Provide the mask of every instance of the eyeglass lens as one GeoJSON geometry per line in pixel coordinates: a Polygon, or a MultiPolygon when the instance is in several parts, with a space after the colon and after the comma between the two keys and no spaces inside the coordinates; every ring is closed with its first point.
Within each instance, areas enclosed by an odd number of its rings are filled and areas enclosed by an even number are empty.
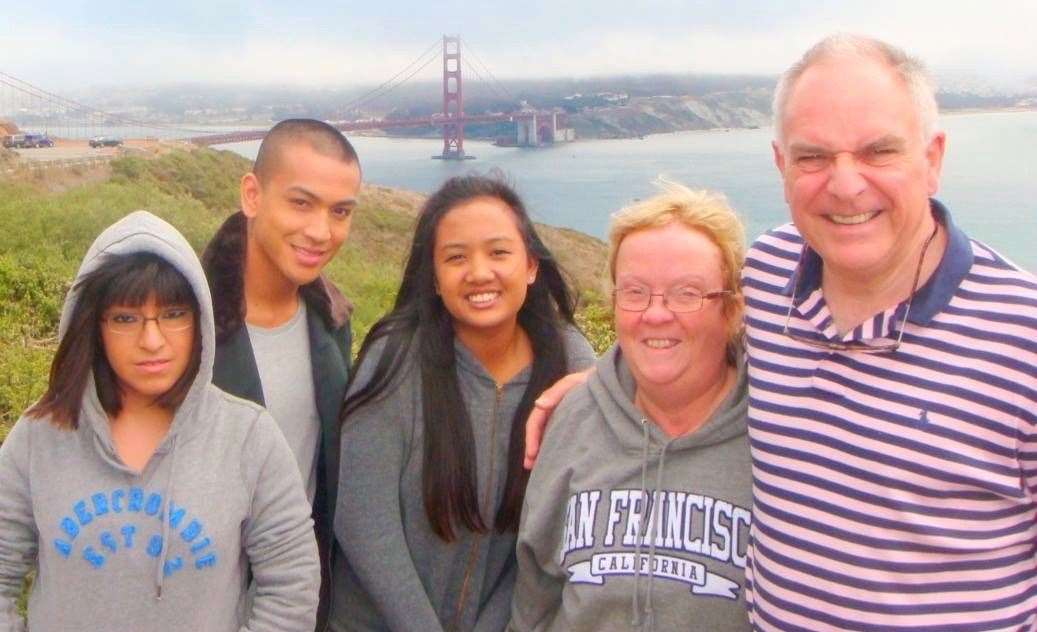
{"type": "Polygon", "coordinates": [[[155,317],[145,317],[139,313],[129,312],[116,312],[109,315],[105,320],[110,330],[119,333],[135,333],[140,331],[148,320],[153,320],[162,331],[178,331],[186,329],[193,323],[193,311],[185,308],[171,308],[161,312],[155,317]]]}

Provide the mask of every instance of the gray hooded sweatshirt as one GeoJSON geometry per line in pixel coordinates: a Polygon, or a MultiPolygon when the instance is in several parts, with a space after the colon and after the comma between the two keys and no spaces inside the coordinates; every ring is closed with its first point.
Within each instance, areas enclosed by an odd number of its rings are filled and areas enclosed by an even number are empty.
{"type": "Polygon", "coordinates": [[[747,396],[744,366],[740,366],[736,385],[707,422],[693,433],[671,438],[634,406],[635,382],[616,345],[599,360],[589,382],[571,391],[553,415],[527,489],[517,546],[519,568],[510,631],[621,631],[636,630],[722,632],[750,630],[744,599],[744,572],[750,524],[751,488],[750,459],[746,430],[747,396]]]}
{"type": "MultiPolygon", "coordinates": [[[[421,382],[415,343],[389,392],[350,415],[343,427],[340,487],[335,518],[335,535],[346,555],[337,557],[333,573],[331,628],[334,632],[355,631],[435,632],[445,630],[503,631],[507,624],[515,578],[515,532],[476,534],[459,527],[456,540],[448,544],[435,535],[426,516],[422,488],[424,422],[422,412],[421,382]]],[[[457,379],[472,426],[481,516],[493,518],[503,496],[512,418],[528,384],[531,368],[527,367],[500,388],[466,347],[455,340],[457,379]]],[[[566,329],[564,341],[569,371],[586,369],[595,361],[591,347],[577,330],[566,329]]],[[[369,381],[384,344],[380,340],[358,367],[352,391],[369,381]]]]}
{"type": "MultiPolygon", "coordinates": [[[[124,465],[113,447],[109,420],[98,399],[92,375],[87,384],[75,430],[61,430],[45,419],[20,418],[0,449],[0,632],[23,629],[14,606],[26,573],[37,570],[27,609],[31,632],[163,630],[168,631],[310,631],[314,626],[320,571],[310,512],[295,460],[275,422],[261,407],[223,393],[212,385],[214,334],[211,297],[199,261],[189,244],[171,225],[141,210],[115,223],[95,240],[81,265],[77,278],[98,267],[106,254],[155,253],[170,263],[187,278],[199,303],[202,346],[201,366],[163,441],[140,473],[124,465]],[[253,607],[246,613],[243,598],[250,568],[258,590],[253,607]]],[[[67,328],[78,293],[68,293],[58,335],[78,335],[67,328]]]]}

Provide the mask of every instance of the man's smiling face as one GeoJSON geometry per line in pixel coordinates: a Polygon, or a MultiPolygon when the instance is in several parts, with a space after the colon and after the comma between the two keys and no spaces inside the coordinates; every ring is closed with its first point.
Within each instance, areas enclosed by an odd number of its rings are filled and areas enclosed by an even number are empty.
{"type": "Polygon", "coordinates": [[[924,139],[919,110],[906,85],[891,69],[873,58],[845,55],[822,60],[809,67],[792,86],[783,115],[783,137],[774,143],[775,161],[783,176],[785,197],[795,224],[810,246],[822,256],[827,272],[857,277],[878,276],[897,268],[905,258],[917,258],[920,245],[931,232],[929,198],[937,190],[944,145],[942,132],[924,139]]]}
{"type": "Polygon", "coordinates": [[[305,143],[294,143],[281,148],[276,168],[261,181],[253,174],[246,175],[242,183],[242,209],[250,220],[249,247],[257,257],[249,260],[260,264],[266,274],[277,275],[293,285],[300,286],[312,282],[336,253],[348,235],[361,179],[359,165],[319,153],[305,143]]]}

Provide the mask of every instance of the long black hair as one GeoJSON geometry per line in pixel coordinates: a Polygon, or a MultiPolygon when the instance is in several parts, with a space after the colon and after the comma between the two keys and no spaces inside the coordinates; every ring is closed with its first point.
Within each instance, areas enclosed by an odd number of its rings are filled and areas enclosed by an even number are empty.
{"type": "Polygon", "coordinates": [[[453,541],[459,524],[474,532],[517,530],[528,474],[523,467],[525,422],[538,395],[567,372],[562,327],[573,324],[575,301],[555,260],[537,234],[520,197],[502,178],[473,175],[451,178],[429,197],[420,213],[398,294],[392,311],[375,324],[362,345],[358,364],[363,363],[374,342],[385,337],[385,345],[369,382],[344,400],[340,422],[344,422],[352,412],[384,395],[402,367],[416,339],[422,388],[424,424],[423,500],[432,530],[445,541],[453,541]],[[476,468],[473,432],[456,375],[453,322],[436,291],[433,255],[437,224],[452,209],[480,196],[498,199],[511,209],[529,256],[538,261],[538,271],[516,319],[530,339],[533,355],[531,378],[514,416],[510,438],[505,490],[492,525],[481,515],[476,488],[476,468]]]}
{"type": "MultiPolygon", "coordinates": [[[[197,299],[188,281],[174,266],[155,254],[141,252],[122,255],[108,255],[100,266],[82,277],[73,288],[78,294],[65,334],[62,338],[51,365],[48,386],[41,399],[26,411],[27,415],[47,419],[59,428],[74,429],[78,427],[78,415],[90,372],[93,371],[97,394],[103,409],[112,417],[121,411],[122,399],[117,378],[107,359],[100,332],[102,314],[111,305],[141,306],[152,294],[159,306],[174,305],[187,305],[198,315],[199,307],[197,299]]],[[[154,404],[173,410],[183,402],[199,370],[202,346],[200,326],[196,325],[190,358],[186,370],[167,392],[157,398],[154,404]]]]}

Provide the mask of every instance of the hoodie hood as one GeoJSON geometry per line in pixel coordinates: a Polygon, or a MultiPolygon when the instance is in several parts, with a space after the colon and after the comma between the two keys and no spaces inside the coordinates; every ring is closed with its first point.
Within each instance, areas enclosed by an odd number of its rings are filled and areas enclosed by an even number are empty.
{"type": "MultiPolygon", "coordinates": [[[[170,224],[146,211],[136,211],[119,220],[101,233],[89,248],[80,266],[64,304],[58,330],[59,338],[76,333],[67,331],[72,313],[80,297],[78,286],[83,277],[101,266],[108,256],[141,253],[151,253],[160,257],[177,269],[189,282],[199,305],[198,322],[202,343],[201,360],[197,375],[184,400],[177,409],[169,432],[157,451],[162,452],[177,435],[190,432],[190,420],[200,419],[198,414],[205,406],[213,371],[215,342],[212,300],[202,267],[194,250],[182,235],[170,224]]],[[[84,395],[84,399],[80,414],[80,422],[91,427],[104,448],[103,452],[111,459],[113,454],[107,415],[101,406],[91,373],[84,395]]]]}
{"type": "Polygon", "coordinates": [[[636,383],[618,344],[614,344],[597,362],[595,373],[588,379],[588,387],[595,402],[602,412],[610,433],[624,451],[641,453],[646,434],[651,445],[656,446],[666,445],[669,453],[680,451],[707,448],[745,435],[747,431],[747,419],[745,413],[747,402],[746,375],[743,357],[739,357],[737,363],[737,378],[730,391],[710,418],[694,432],[673,438],[669,437],[634,405],[636,383]]]}
{"type": "MultiPolygon", "coordinates": [[[[202,349],[198,372],[183,402],[177,407],[169,429],[151,459],[169,458],[169,468],[164,487],[167,513],[176,477],[177,448],[201,430],[200,421],[211,417],[211,410],[218,405],[216,390],[210,386],[213,372],[215,341],[212,300],[201,264],[192,247],[172,225],[145,211],[136,211],[113,224],[97,237],[85,255],[63,307],[59,328],[59,338],[77,333],[68,330],[72,314],[80,297],[78,287],[83,277],[101,266],[109,256],[151,252],[170,264],[188,280],[199,306],[198,325],[200,329],[202,349]]],[[[97,394],[92,371],[85,387],[79,418],[79,432],[93,434],[83,441],[91,442],[102,460],[112,467],[130,474],[136,474],[117,457],[111,435],[110,422],[97,394]]],[[[155,576],[156,597],[161,599],[169,546],[163,546],[157,556],[155,576]]],[[[168,541],[169,521],[163,521],[162,542],[168,541]]]]}

